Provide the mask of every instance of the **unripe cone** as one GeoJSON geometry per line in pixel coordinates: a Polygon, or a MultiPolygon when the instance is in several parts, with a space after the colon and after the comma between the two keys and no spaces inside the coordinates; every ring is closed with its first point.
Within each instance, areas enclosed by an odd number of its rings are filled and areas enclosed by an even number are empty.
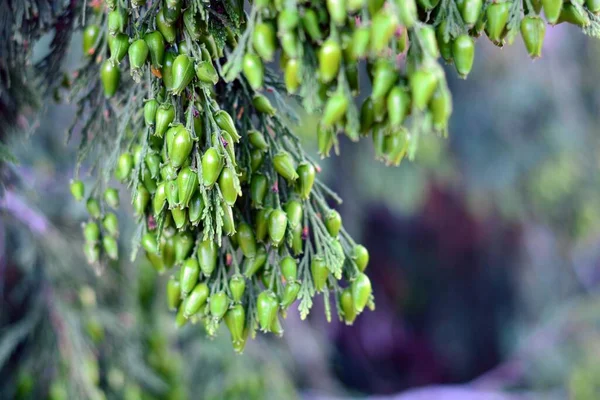
{"type": "Polygon", "coordinates": [[[189,210],[188,214],[189,222],[194,226],[198,225],[201,219],[203,213],[204,207],[203,199],[201,194],[197,190],[196,193],[193,195],[189,205],[189,210]]]}
{"type": "Polygon", "coordinates": [[[274,275],[274,271],[271,269],[265,269],[265,270],[261,272],[259,278],[265,288],[271,287],[270,286],[274,275]]]}
{"type": "Polygon", "coordinates": [[[270,328],[270,332],[279,337],[282,337],[284,332],[283,327],[280,320],[278,316],[276,315],[272,323],[270,328]]]}
{"type": "Polygon", "coordinates": [[[157,189],[152,200],[154,215],[158,216],[164,207],[167,199],[166,190],[166,184],[162,181],[157,187],[157,189]]]}
{"type": "Polygon", "coordinates": [[[456,68],[457,71],[462,78],[466,78],[472,69],[475,52],[475,45],[473,40],[468,34],[464,34],[457,37],[452,44],[452,49],[453,57],[456,68]]]}
{"type": "Polygon", "coordinates": [[[417,10],[417,6],[415,0],[399,0],[401,1],[396,1],[399,11],[401,22],[406,28],[411,28],[416,22],[418,18],[417,10]]]}
{"type": "Polygon", "coordinates": [[[217,149],[211,146],[205,153],[202,157],[202,172],[203,182],[206,187],[211,187],[215,183],[219,176],[223,167],[222,158],[217,149]]]}
{"type": "Polygon", "coordinates": [[[197,189],[198,185],[198,174],[189,167],[183,167],[179,173],[177,179],[178,195],[179,205],[184,208],[187,208],[192,197],[197,189]]]}
{"type": "Polygon", "coordinates": [[[461,15],[465,24],[470,25],[474,25],[478,20],[480,16],[483,5],[483,0],[464,0],[459,8],[461,15]]]}
{"type": "Polygon", "coordinates": [[[250,188],[250,192],[252,204],[252,208],[262,208],[264,199],[267,193],[268,189],[268,181],[267,177],[261,174],[253,174],[251,181],[250,188]]]}
{"type": "Polygon", "coordinates": [[[267,208],[263,208],[258,211],[256,215],[255,222],[255,234],[256,240],[260,242],[264,242],[268,232],[268,223],[270,215],[273,209],[267,208]]]}
{"type": "Polygon", "coordinates": [[[155,255],[157,254],[145,253],[146,254],[146,258],[150,263],[156,272],[157,272],[162,275],[165,271],[165,264],[163,261],[162,257],[155,255]]]}
{"type": "Polygon", "coordinates": [[[188,258],[183,264],[180,273],[180,279],[181,297],[184,298],[194,289],[198,280],[200,269],[197,260],[193,258],[188,258]]]}
{"type": "Polygon", "coordinates": [[[382,8],[373,18],[371,26],[370,43],[371,51],[377,54],[381,53],[385,49],[386,49],[398,26],[399,22],[395,14],[383,9],[382,8]]]}
{"type": "Polygon", "coordinates": [[[341,307],[344,314],[344,322],[348,325],[352,325],[357,315],[352,296],[352,292],[351,288],[345,288],[342,292],[340,299],[341,307]]]}
{"type": "Polygon", "coordinates": [[[110,213],[106,213],[103,219],[102,224],[106,232],[110,235],[114,237],[118,237],[119,233],[118,220],[117,216],[113,213],[109,212],[110,213]]]}
{"type": "Polygon", "coordinates": [[[323,129],[322,127],[318,127],[317,130],[318,152],[321,158],[328,157],[335,143],[335,135],[332,129],[323,129]]]}
{"type": "Polygon", "coordinates": [[[445,36],[446,28],[447,24],[445,20],[436,28],[436,37],[438,45],[439,50],[442,57],[447,63],[453,63],[452,52],[452,43],[449,37],[447,39],[445,36]]]}
{"type": "Polygon", "coordinates": [[[163,66],[161,70],[162,78],[164,86],[168,90],[172,90],[174,85],[173,84],[173,63],[176,57],[175,53],[171,51],[167,51],[164,57],[163,62],[163,66]]]}
{"type": "Polygon", "coordinates": [[[226,235],[231,236],[235,234],[236,232],[235,228],[235,224],[232,207],[223,201],[221,203],[221,208],[223,212],[223,231],[226,235]]]}
{"type": "MultiPolygon", "coordinates": [[[[165,14],[165,20],[169,23],[174,23],[179,17],[181,13],[182,0],[169,0],[164,3],[166,7],[162,7],[165,14]]],[[[146,3],[146,0],[136,0],[143,5],[146,3]]]]}
{"type": "Polygon", "coordinates": [[[364,134],[368,134],[375,120],[374,110],[374,106],[371,98],[369,96],[363,103],[361,107],[360,114],[360,122],[361,132],[364,134]]]}
{"type": "Polygon", "coordinates": [[[326,83],[333,81],[337,76],[340,67],[342,56],[342,52],[339,44],[333,39],[329,39],[324,42],[318,54],[319,70],[319,74],[321,82],[326,83]]]}
{"type": "Polygon", "coordinates": [[[545,23],[541,18],[528,16],[521,21],[520,29],[522,37],[529,56],[534,59],[541,56],[545,33],[545,23]]]}
{"type": "MultiPolygon", "coordinates": [[[[485,28],[487,34],[491,41],[497,44],[502,44],[506,31],[506,27],[508,22],[511,3],[507,1],[508,2],[491,3],[486,10],[487,18],[487,22],[485,28]]],[[[558,0],[562,3],[562,0],[558,0]]]]}
{"type": "Polygon", "coordinates": [[[391,127],[398,127],[402,125],[410,109],[410,96],[406,88],[400,86],[396,86],[391,89],[387,97],[387,104],[389,119],[389,123],[391,127]]]}
{"type": "Polygon", "coordinates": [[[170,310],[174,310],[178,307],[181,302],[181,295],[180,282],[172,277],[168,280],[166,288],[167,296],[167,305],[170,310]]]}
{"type": "Polygon", "coordinates": [[[542,0],[541,2],[547,21],[551,24],[556,24],[560,16],[563,6],[563,0],[542,0]]]}
{"type": "Polygon", "coordinates": [[[252,100],[253,105],[256,109],[256,110],[260,112],[271,116],[275,115],[276,109],[274,108],[269,100],[266,96],[260,94],[256,94],[252,100]]]}
{"type": "Polygon", "coordinates": [[[370,38],[371,33],[369,28],[365,26],[360,26],[362,27],[355,28],[352,37],[350,44],[350,51],[352,55],[352,58],[356,59],[363,58],[367,56],[369,50],[369,46],[370,38]]]}
{"type": "Polygon", "coordinates": [[[125,28],[127,27],[128,17],[124,10],[114,10],[110,12],[109,11],[107,19],[108,31],[111,36],[114,36],[120,33],[124,32],[125,28]]]}
{"type": "Polygon", "coordinates": [[[248,133],[248,138],[252,146],[255,148],[265,151],[269,149],[269,145],[265,139],[264,135],[258,131],[254,130],[249,130],[248,133]]]}
{"type": "Polygon", "coordinates": [[[202,283],[197,284],[186,299],[184,306],[183,314],[185,318],[189,318],[191,315],[195,314],[205,305],[209,295],[209,289],[206,283],[202,282],[202,283]]]}
{"type": "Polygon", "coordinates": [[[151,99],[147,101],[146,101],[144,105],[144,116],[145,122],[147,126],[154,126],[156,121],[156,115],[159,105],[158,107],[158,103],[155,99],[151,99]]]}
{"type": "Polygon", "coordinates": [[[83,39],[82,43],[84,56],[89,56],[93,54],[95,49],[94,48],[99,37],[100,29],[97,25],[87,25],[83,32],[83,39]]]}
{"type": "Polygon", "coordinates": [[[148,47],[146,43],[143,39],[138,39],[132,43],[129,47],[128,51],[131,69],[137,69],[141,68],[144,64],[147,58],[149,51],[148,47]]]}
{"type": "MultiPolygon", "coordinates": [[[[219,58],[223,56],[223,50],[217,46],[215,39],[212,35],[204,35],[201,33],[200,41],[206,46],[206,50],[202,52],[203,56],[207,59],[204,55],[206,54],[210,56],[211,59],[215,59],[219,58]]],[[[185,18],[185,13],[184,16],[185,18]]]]}
{"type": "Polygon", "coordinates": [[[276,47],[275,42],[275,33],[272,25],[268,23],[261,22],[255,26],[252,38],[253,48],[263,60],[268,61],[272,61],[273,59],[276,47]]]}
{"type": "Polygon", "coordinates": [[[145,253],[147,259],[151,264],[157,273],[162,274],[165,272],[165,266],[162,257],[158,255],[149,253],[145,253]]]}
{"type": "Polygon", "coordinates": [[[152,178],[150,173],[144,173],[142,180],[143,185],[149,193],[151,196],[155,193],[157,185],[156,186],[156,181],[152,178]]]}
{"type": "Polygon", "coordinates": [[[445,88],[441,87],[437,89],[432,98],[429,107],[431,112],[434,128],[442,130],[446,127],[449,118],[452,112],[452,100],[450,92],[445,88]]]}
{"type": "Polygon", "coordinates": [[[176,316],[175,319],[175,323],[177,328],[181,328],[187,324],[188,320],[184,315],[184,310],[186,306],[187,302],[186,298],[182,303],[177,310],[176,316]]]}
{"type": "Polygon", "coordinates": [[[311,274],[316,292],[321,292],[325,289],[327,281],[329,274],[329,270],[323,258],[319,256],[314,257],[311,263],[311,274]]]}
{"type": "Polygon", "coordinates": [[[245,259],[245,264],[244,275],[248,278],[250,278],[260,270],[266,263],[268,254],[264,245],[259,245],[257,248],[255,258],[249,258],[245,259]]]}
{"type": "Polygon", "coordinates": [[[241,138],[236,129],[233,119],[230,114],[223,110],[219,110],[214,114],[214,118],[218,126],[225,131],[230,134],[233,140],[238,143],[241,138]]]}
{"type": "Polygon", "coordinates": [[[179,168],[187,161],[192,149],[193,145],[193,140],[188,130],[180,124],[180,127],[175,134],[173,141],[172,149],[169,149],[169,153],[170,163],[174,168],[179,168]]]}
{"type": "MultiPolygon", "coordinates": [[[[359,76],[358,65],[355,61],[347,64],[345,71],[345,73],[348,83],[349,89],[350,87],[350,92],[352,96],[357,96],[359,92],[359,87],[360,85],[359,80],[359,76]]],[[[344,131],[353,141],[353,138],[348,130],[344,131]]]]}
{"type": "Polygon", "coordinates": [[[115,94],[118,89],[120,80],[120,71],[117,65],[114,65],[110,60],[106,60],[102,65],[100,71],[100,76],[103,87],[104,93],[106,98],[110,98],[115,94]]]}
{"type": "Polygon", "coordinates": [[[76,201],[81,201],[84,197],[85,188],[84,183],[80,180],[72,180],[70,184],[70,190],[73,197],[76,201]]]}
{"type": "Polygon", "coordinates": [[[290,227],[294,227],[300,224],[302,220],[303,214],[303,210],[302,205],[299,201],[295,200],[291,200],[286,203],[284,207],[290,227]]]}
{"type": "Polygon", "coordinates": [[[435,31],[432,27],[428,25],[424,25],[418,32],[421,41],[422,47],[429,55],[435,58],[439,57],[439,50],[435,31]]]}
{"type": "Polygon", "coordinates": [[[133,200],[133,207],[135,216],[140,216],[144,215],[147,206],[150,200],[150,194],[144,186],[140,184],[137,188],[137,192],[133,200]]]}
{"type": "Polygon", "coordinates": [[[115,36],[108,36],[108,42],[111,56],[110,60],[115,64],[119,64],[127,54],[129,46],[129,38],[126,34],[120,33],[115,36]]]}
{"type": "Polygon", "coordinates": [[[209,302],[210,310],[212,317],[216,320],[220,320],[226,313],[229,306],[229,300],[225,292],[221,292],[214,293],[214,294],[210,296],[209,302]]]}
{"type": "Polygon", "coordinates": [[[285,32],[294,30],[298,25],[300,21],[299,15],[297,9],[284,9],[279,12],[277,19],[277,27],[280,32],[285,32]]]}
{"type": "Polygon", "coordinates": [[[286,281],[291,283],[297,279],[297,263],[294,258],[290,256],[285,256],[280,262],[281,272],[286,281]]]}
{"type": "Polygon", "coordinates": [[[328,233],[333,237],[337,237],[342,225],[342,221],[341,216],[336,210],[331,210],[328,214],[325,219],[325,223],[328,233]]]}
{"type": "Polygon", "coordinates": [[[322,39],[322,34],[321,30],[319,26],[319,18],[315,10],[307,8],[301,18],[303,28],[313,42],[320,42],[322,39]]]}
{"type": "Polygon", "coordinates": [[[237,178],[234,171],[229,168],[223,168],[219,178],[219,187],[223,196],[223,198],[228,205],[233,206],[237,200],[238,192],[235,187],[235,181],[237,178]]]}
{"type": "Polygon", "coordinates": [[[152,233],[149,232],[144,235],[141,240],[141,244],[144,249],[149,253],[154,254],[158,254],[159,248],[158,250],[158,245],[156,235],[152,233]]]}
{"type": "Polygon", "coordinates": [[[374,73],[373,80],[373,84],[371,97],[373,100],[377,100],[386,96],[398,78],[398,74],[393,64],[386,60],[382,60],[377,62],[374,73]]]}
{"type": "MultiPolygon", "coordinates": [[[[177,171],[169,164],[164,164],[160,170],[160,176],[163,181],[171,181],[177,179],[177,171]]],[[[166,136],[169,137],[169,135],[166,136]]]]}
{"type": "Polygon", "coordinates": [[[258,90],[262,87],[264,79],[264,66],[261,60],[257,55],[250,53],[245,53],[243,60],[243,70],[244,74],[250,85],[254,90],[258,90]]]}
{"type": "Polygon", "coordinates": [[[301,288],[301,284],[295,281],[291,281],[285,286],[280,305],[282,309],[287,309],[296,299],[301,288]]]}
{"type": "Polygon", "coordinates": [[[303,253],[303,247],[304,243],[303,234],[303,227],[300,225],[296,226],[298,227],[292,228],[292,243],[291,248],[294,255],[297,256],[303,253]]]}
{"type": "Polygon", "coordinates": [[[179,190],[176,179],[165,183],[165,191],[167,200],[169,205],[168,209],[173,209],[179,206],[179,190]]]}
{"type": "Polygon", "coordinates": [[[268,230],[271,241],[273,246],[277,247],[284,239],[287,226],[287,217],[284,211],[280,209],[276,209],[271,212],[269,219],[269,223],[268,230]]]}
{"type": "Polygon", "coordinates": [[[164,265],[169,269],[173,267],[175,263],[175,247],[174,242],[175,244],[174,236],[166,237],[163,235],[161,239],[160,247],[160,251],[163,259],[164,265]]]}
{"type": "Polygon", "coordinates": [[[214,85],[218,82],[219,78],[218,74],[211,61],[208,60],[204,61],[200,61],[196,67],[196,76],[201,82],[214,85]]]}
{"type": "Polygon", "coordinates": [[[246,223],[239,224],[237,235],[239,245],[245,257],[249,258],[253,258],[256,256],[256,252],[257,248],[256,241],[252,227],[246,223]]]}
{"type": "Polygon", "coordinates": [[[325,129],[333,127],[336,123],[340,122],[345,115],[349,104],[349,99],[343,91],[339,90],[332,96],[328,100],[326,104],[324,109],[323,114],[321,121],[321,126],[325,129]]]}
{"type": "Polygon", "coordinates": [[[352,296],[356,311],[359,313],[363,311],[368,301],[372,291],[371,283],[367,275],[363,273],[359,273],[351,284],[352,296]]]}
{"type": "Polygon", "coordinates": [[[296,168],[295,163],[292,157],[287,151],[281,151],[273,157],[273,164],[276,171],[280,175],[288,181],[295,182],[298,177],[298,175],[295,169],[296,168]]]}
{"type": "Polygon", "coordinates": [[[166,20],[164,14],[162,7],[156,15],[156,26],[158,30],[162,35],[167,42],[171,44],[175,42],[177,32],[174,25],[173,25],[166,20]]]}
{"type": "Polygon", "coordinates": [[[233,275],[229,281],[229,287],[231,294],[233,302],[240,302],[244,294],[246,285],[245,280],[242,275],[237,274],[233,275]]]}
{"type": "Polygon", "coordinates": [[[409,76],[409,81],[413,103],[416,108],[423,111],[427,106],[436,89],[438,83],[438,79],[435,73],[428,69],[419,69],[409,76]]]}
{"type": "Polygon", "coordinates": [[[341,26],[345,24],[347,17],[346,0],[327,0],[326,2],[327,10],[329,13],[331,19],[336,25],[341,26]]]}
{"type": "Polygon", "coordinates": [[[187,55],[191,54],[191,51],[186,41],[184,40],[183,40],[178,43],[178,53],[181,54],[187,54],[187,55]]]}
{"type": "Polygon", "coordinates": [[[215,269],[217,264],[218,250],[216,243],[211,240],[200,242],[197,251],[197,255],[199,264],[202,272],[206,277],[210,277],[210,276],[215,269]]]}
{"type": "Polygon", "coordinates": [[[253,149],[250,154],[251,158],[251,172],[257,172],[260,168],[262,165],[264,161],[264,152],[261,150],[257,149],[253,149]]]}
{"type": "Polygon", "coordinates": [[[276,318],[278,309],[278,303],[277,296],[270,290],[265,290],[258,295],[257,302],[257,310],[259,322],[261,329],[266,332],[270,330],[274,319],[276,318]]]}
{"type": "Polygon", "coordinates": [[[93,222],[89,222],[83,225],[83,229],[84,237],[87,242],[96,242],[99,240],[100,236],[100,230],[97,224],[93,222]]]}
{"type": "Polygon", "coordinates": [[[173,238],[173,243],[175,258],[175,263],[180,263],[184,261],[188,257],[192,250],[194,246],[194,239],[191,234],[186,232],[176,234],[173,238]]]}
{"type": "Polygon", "coordinates": [[[577,7],[571,3],[563,4],[563,8],[560,14],[557,24],[565,22],[581,27],[587,27],[590,23],[590,19],[585,10],[585,9],[577,7]]]}
{"type": "Polygon", "coordinates": [[[364,246],[359,244],[355,246],[354,245],[352,258],[360,272],[364,272],[368,264],[369,260],[369,252],[364,246]]]}
{"type": "Polygon", "coordinates": [[[598,0],[586,0],[585,3],[586,6],[592,13],[597,14],[600,12],[600,1],[598,0]]]}
{"type": "Polygon", "coordinates": [[[144,40],[147,44],[151,60],[152,65],[156,70],[162,67],[165,52],[165,48],[164,39],[161,33],[157,31],[153,31],[148,33],[144,36],[144,40]]]}
{"type": "Polygon", "coordinates": [[[296,92],[300,85],[301,81],[301,77],[300,70],[301,64],[298,59],[291,59],[285,64],[284,75],[284,80],[288,93],[292,94],[296,92]]]}
{"type": "Polygon", "coordinates": [[[374,121],[382,124],[387,114],[386,101],[385,97],[380,99],[376,100],[371,99],[373,102],[373,109],[374,121]]]}
{"type": "Polygon", "coordinates": [[[180,95],[185,89],[192,80],[195,74],[194,65],[191,59],[186,55],[178,55],[173,62],[172,68],[173,94],[180,95]]]}
{"type": "Polygon", "coordinates": [[[245,324],[245,312],[244,308],[241,304],[237,304],[227,311],[225,315],[225,322],[231,334],[233,344],[234,343],[239,343],[243,341],[243,336],[245,324]]]}
{"type": "Polygon", "coordinates": [[[163,105],[158,108],[156,112],[156,125],[155,130],[153,134],[159,137],[163,137],[169,126],[173,121],[175,117],[175,111],[172,105],[163,105]]]}

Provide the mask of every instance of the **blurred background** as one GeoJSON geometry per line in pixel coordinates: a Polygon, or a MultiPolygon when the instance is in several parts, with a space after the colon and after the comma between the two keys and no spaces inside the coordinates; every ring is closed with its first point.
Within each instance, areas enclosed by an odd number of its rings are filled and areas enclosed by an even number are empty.
{"type": "MultiPolygon", "coordinates": [[[[287,399],[395,398],[402,399],[600,399],[600,200],[600,84],[600,44],[572,26],[548,27],[542,59],[531,62],[519,37],[513,45],[499,50],[483,38],[478,40],[474,70],[467,80],[459,80],[451,65],[446,68],[455,105],[449,138],[422,137],[415,162],[404,161],[398,168],[388,168],[374,160],[369,139],[356,144],[343,139],[340,156],[321,161],[324,178],[345,200],[340,209],[347,230],[371,251],[368,271],[374,286],[377,310],[363,313],[352,326],[326,322],[319,298],[306,324],[292,311],[285,322],[283,339],[262,336],[248,344],[243,356],[234,355],[225,331],[216,341],[206,339],[199,325],[177,330],[165,304],[163,289],[167,276],[157,276],[141,257],[131,264],[126,256],[99,276],[84,262],[80,225],[86,218],[85,207],[71,199],[68,188],[76,156],[76,139],[65,145],[65,132],[73,115],[72,106],[45,104],[37,121],[28,111],[18,119],[23,128],[33,128],[34,136],[12,135],[9,146],[20,162],[2,167],[3,195],[0,206],[0,398],[287,399]]],[[[133,226],[124,190],[122,194],[120,253],[128,255],[133,226]]],[[[316,154],[314,119],[307,115],[299,133],[305,145],[316,154]]],[[[80,54],[79,38],[74,38],[69,64],[76,67],[80,54]]],[[[48,45],[48,37],[38,44],[40,55],[48,45]]],[[[66,100],[66,92],[55,95],[66,100]]]]}

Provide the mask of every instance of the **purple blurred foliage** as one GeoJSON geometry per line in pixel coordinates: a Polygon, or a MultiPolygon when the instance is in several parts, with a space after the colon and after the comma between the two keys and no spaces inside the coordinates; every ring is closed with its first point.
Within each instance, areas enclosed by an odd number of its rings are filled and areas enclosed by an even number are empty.
{"type": "Polygon", "coordinates": [[[368,269],[373,283],[377,309],[373,312],[366,312],[350,327],[342,329],[332,326],[338,351],[333,364],[343,383],[360,392],[388,394],[412,387],[438,383],[456,383],[470,380],[495,366],[501,360],[500,337],[502,325],[509,322],[514,311],[514,288],[512,283],[521,244],[520,226],[502,220],[492,211],[478,217],[470,213],[461,195],[445,187],[432,185],[429,189],[426,199],[419,212],[410,216],[395,215],[383,206],[368,209],[362,237],[366,238],[365,245],[370,249],[371,259],[368,269]]]}

